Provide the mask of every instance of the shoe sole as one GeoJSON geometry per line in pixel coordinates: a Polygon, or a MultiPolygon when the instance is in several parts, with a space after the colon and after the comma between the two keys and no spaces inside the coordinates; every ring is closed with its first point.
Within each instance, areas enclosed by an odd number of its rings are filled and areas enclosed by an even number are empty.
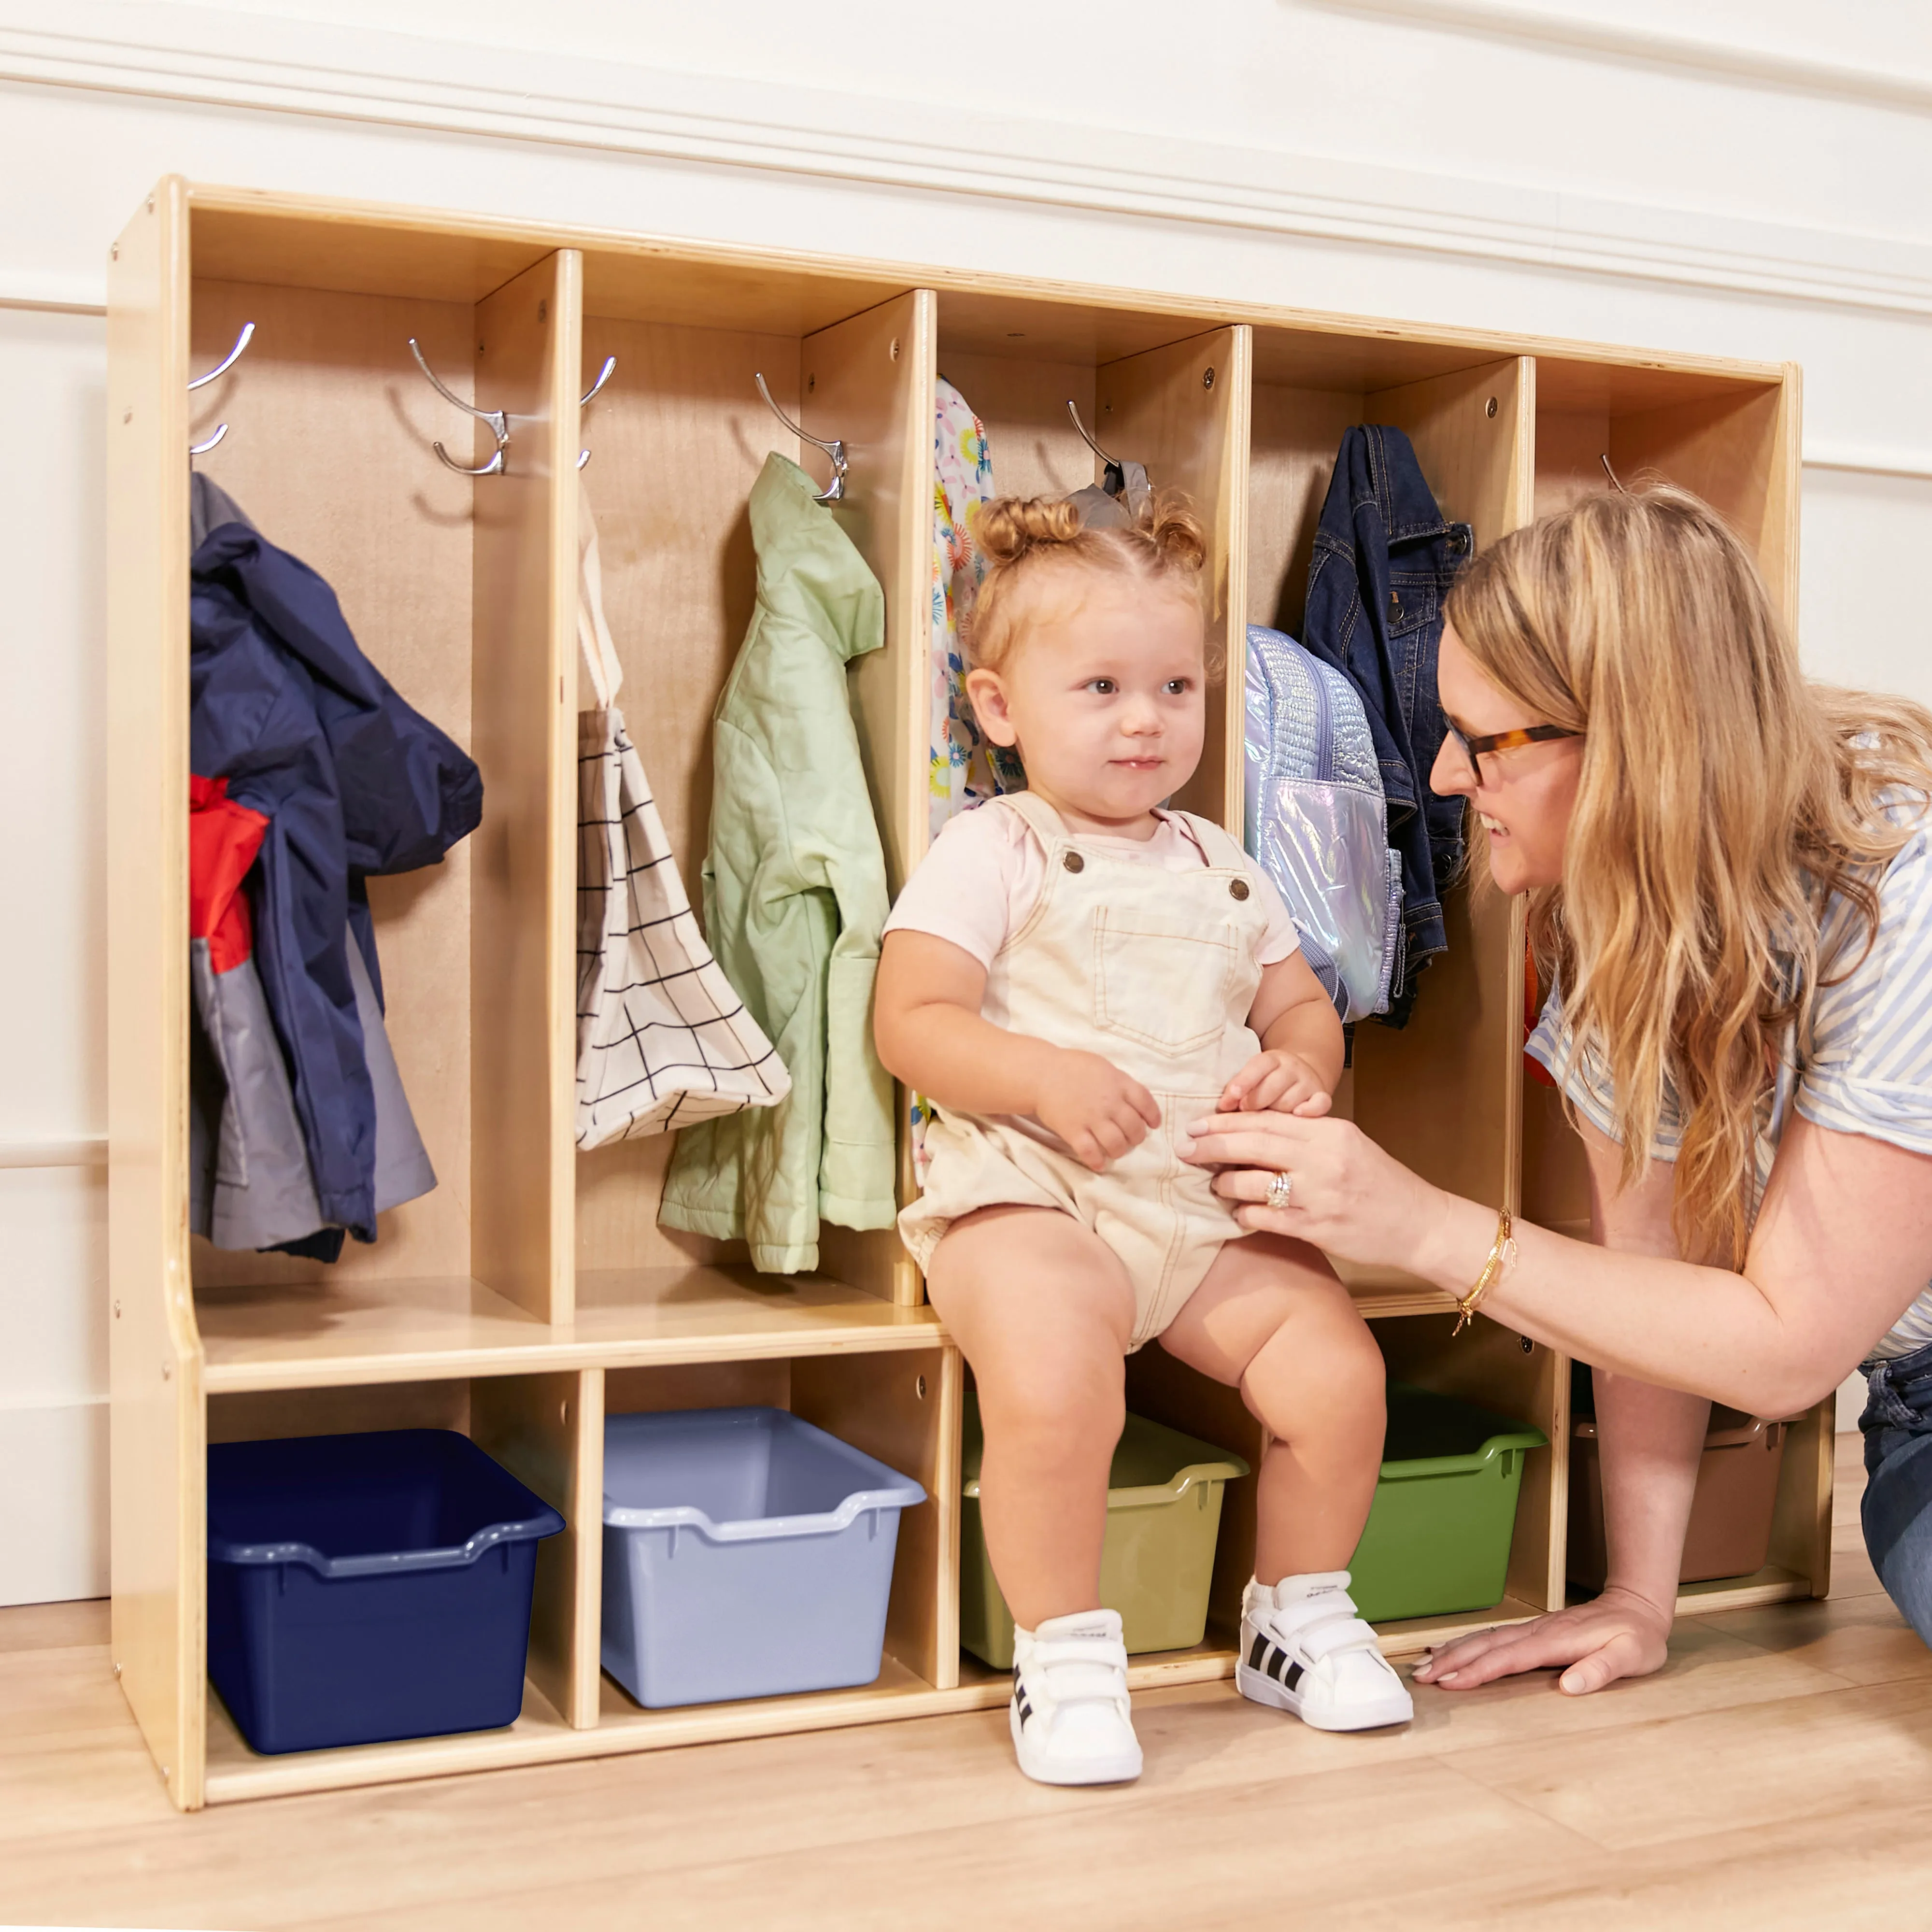
{"type": "Polygon", "coordinates": [[[1078,1786],[1132,1782],[1142,1774],[1142,1754],[1137,1747],[1130,1758],[1124,1754],[1115,1758],[1083,1760],[1076,1767],[1044,1768],[1030,1762],[1017,1708],[1009,1704],[1010,1728],[1020,1770],[1032,1780],[1050,1786],[1078,1786]]]}
{"type": "Polygon", "coordinates": [[[1312,1716],[1304,1708],[1302,1699],[1269,1677],[1244,1664],[1237,1664],[1237,1685],[1242,1695],[1252,1701],[1290,1712],[1313,1729],[1342,1732],[1388,1727],[1413,1720],[1413,1702],[1405,1691],[1350,1712],[1343,1722],[1312,1716]]]}

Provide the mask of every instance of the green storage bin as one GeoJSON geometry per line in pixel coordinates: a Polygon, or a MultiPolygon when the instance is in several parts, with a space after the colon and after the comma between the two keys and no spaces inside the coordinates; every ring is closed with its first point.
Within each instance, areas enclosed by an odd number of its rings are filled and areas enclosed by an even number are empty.
{"type": "Polygon", "coordinates": [[[1385,1622],[1492,1607],[1504,1596],[1508,1560],[1526,1452],[1548,1444],[1543,1432],[1464,1402],[1407,1384],[1390,1382],[1384,1457],[1370,1517],[1351,1564],[1351,1593],[1365,1619],[1385,1622]]]}
{"type": "MultiPolygon", "coordinates": [[[[1250,1473],[1244,1460],[1164,1425],[1130,1414],[1112,1462],[1101,1572],[1100,1601],[1120,1612],[1129,1653],[1186,1648],[1202,1642],[1226,1483],[1250,1473]]],[[[964,1648],[998,1670],[1012,1667],[1015,1625],[988,1559],[978,1500],[983,1440],[976,1397],[966,1396],[963,1438],[964,1502],[961,1534],[961,1642],[964,1648]]]]}

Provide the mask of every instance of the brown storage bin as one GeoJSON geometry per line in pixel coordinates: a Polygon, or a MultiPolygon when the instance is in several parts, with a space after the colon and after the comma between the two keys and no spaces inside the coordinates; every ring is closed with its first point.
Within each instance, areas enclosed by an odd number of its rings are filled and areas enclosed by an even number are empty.
{"type": "MultiPolygon", "coordinates": [[[[1736,1411],[1714,1408],[1702,1455],[1684,1545],[1679,1581],[1685,1583],[1750,1575],[1766,1565],[1788,1423],[1750,1418],[1736,1411]]],[[[1570,1582],[1586,1589],[1601,1589],[1606,1574],[1606,1538],[1596,1423],[1586,1420],[1575,1425],[1570,1471],[1567,1573],[1570,1582]]]]}

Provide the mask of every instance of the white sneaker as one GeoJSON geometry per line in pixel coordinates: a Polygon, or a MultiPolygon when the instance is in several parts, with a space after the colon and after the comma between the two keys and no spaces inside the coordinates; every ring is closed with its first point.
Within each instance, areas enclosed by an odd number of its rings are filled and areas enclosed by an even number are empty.
{"type": "Polygon", "coordinates": [[[1088,1785],[1131,1780],[1141,1774],[1143,1757],[1132,1726],[1121,1618],[1114,1610],[1101,1610],[1043,1620],[1035,1630],[1016,1630],[1013,1696],[1010,1708],[1010,1728],[1021,1770],[1034,1780],[1052,1785],[1088,1785]]]}
{"type": "Polygon", "coordinates": [[[1356,1616],[1346,1570],[1290,1576],[1271,1588],[1251,1580],[1245,1592],[1237,1682],[1243,1696],[1289,1712],[1314,1728],[1350,1732],[1403,1723],[1413,1718],[1412,1698],[1398,1674],[1382,1655],[1372,1629],[1356,1616]]]}

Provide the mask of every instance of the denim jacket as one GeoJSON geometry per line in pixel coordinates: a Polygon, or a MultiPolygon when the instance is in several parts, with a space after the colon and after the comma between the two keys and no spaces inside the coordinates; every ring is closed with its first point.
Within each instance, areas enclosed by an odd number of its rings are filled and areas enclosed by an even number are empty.
{"type": "Polygon", "coordinates": [[[1447,947],[1441,893],[1460,868],[1464,855],[1463,800],[1436,797],[1427,781],[1445,732],[1436,682],[1444,594],[1474,548],[1469,526],[1444,522],[1405,434],[1391,427],[1364,424],[1345,432],[1314,542],[1302,641],[1309,650],[1346,675],[1362,697],[1378,759],[1387,806],[1389,843],[1402,856],[1404,937],[1388,1023],[1406,1023],[1421,968],[1447,947]]]}

